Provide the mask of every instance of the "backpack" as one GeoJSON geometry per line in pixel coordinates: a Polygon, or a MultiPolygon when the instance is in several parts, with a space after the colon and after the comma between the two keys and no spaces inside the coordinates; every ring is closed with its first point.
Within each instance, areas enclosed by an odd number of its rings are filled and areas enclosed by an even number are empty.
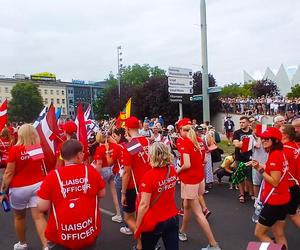
{"type": "Polygon", "coordinates": [[[220,143],[221,142],[221,138],[219,133],[215,131],[214,134],[215,139],[216,143],[220,143]]]}
{"type": "Polygon", "coordinates": [[[62,195],[64,199],[60,203],[55,205],[52,202],[52,207],[57,229],[57,243],[65,247],[72,249],[80,249],[91,245],[95,242],[100,231],[100,216],[98,206],[98,199],[97,195],[92,196],[87,194],[88,186],[88,170],[86,165],[85,167],[85,179],[84,183],[82,187],[83,192],[78,198],[72,199],[68,198],[60,177],[58,172],[56,169],[55,171],[60,187],[62,195]]]}

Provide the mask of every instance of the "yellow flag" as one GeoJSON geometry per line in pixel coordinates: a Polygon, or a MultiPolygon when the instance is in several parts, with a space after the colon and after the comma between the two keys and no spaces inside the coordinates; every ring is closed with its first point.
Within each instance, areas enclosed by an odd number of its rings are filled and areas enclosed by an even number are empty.
{"type": "Polygon", "coordinates": [[[130,117],[131,115],[131,102],[132,98],[129,98],[129,99],[126,104],[125,109],[126,119],[130,117]]]}

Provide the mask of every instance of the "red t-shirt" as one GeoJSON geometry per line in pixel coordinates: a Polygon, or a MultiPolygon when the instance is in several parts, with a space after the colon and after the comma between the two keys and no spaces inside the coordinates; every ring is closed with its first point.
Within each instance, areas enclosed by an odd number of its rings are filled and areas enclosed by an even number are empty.
{"type": "MultiPolygon", "coordinates": [[[[58,169],[59,175],[63,184],[63,186],[66,191],[67,198],[73,199],[77,198],[83,194],[82,188],[84,184],[85,173],[85,169],[83,164],[75,164],[73,165],[63,166],[58,169]]],[[[64,199],[61,193],[60,187],[55,171],[51,171],[46,177],[37,193],[39,197],[45,200],[50,200],[54,205],[58,204],[64,199]]],[[[88,188],[87,195],[93,196],[97,195],[99,191],[105,188],[105,183],[100,174],[92,167],[88,165],[88,183],[87,181],[88,188]]],[[[45,233],[46,238],[50,241],[57,242],[57,231],[55,219],[53,214],[53,210],[51,209],[49,216],[47,227],[45,233]]],[[[66,216],[72,216],[72,214],[66,214],[66,216]]],[[[100,209],[98,212],[100,213],[100,209]]],[[[100,221],[99,224],[100,227],[100,221]]]]}
{"type": "MultiPolygon", "coordinates": [[[[201,143],[200,145],[200,150],[196,149],[194,145],[190,139],[188,138],[178,138],[177,143],[177,148],[181,155],[181,165],[183,165],[183,154],[187,154],[190,156],[190,160],[191,164],[190,168],[179,173],[179,177],[182,182],[186,184],[196,184],[201,182],[204,178],[204,173],[203,160],[205,156],[203,147],[201,143]]],[[[198,139],[199,143],[201,142],[198,139]]]]}
{"type": "Polygon", "coordinates": [[[293,179],[289,174],[290,173],[293,177],[297,178],[297,162],[299,155],[297,144],[294,142],[285,142],[284,145],[283,152],[288,164],[289,169],[289,173],[287,173],[289,181],[289,187],[292,187],[296,185],[296,183],[293,179]]]}
{"type": "MultiPolygon", "coordinates": [[[[288,174],[286,173],[285,177],[281,181],[279,185],[273,192],[269,199],[268,199],[266,203],[272,205],[280,205],[288,203],[290,199],[289,187],[288,178],[288,174]]],[[[266,165],[265,172],[270,175],[271,171],[280,171],[282,176],[283,174],[283,168],[284,168],[283,164],[284,160],[283,153],[284,152],[277,150],[270,152],[266,165]]],[[[262,202],[266,199],[270,192],[273,188],[273,186],[266,181],[264,181],[264,184],[262,192],[262,202]]]]}
{"type": "MultiPolygon", "coordinates": [[[[109,167],[106,156],[106,149],[104,144],[102,144],[97,147],[97,148],[94,155],[94,159],[95,161],[100,160],[102,161],[102,168],[109,167]]],[[[115,143],[109,143],[109,149],[111,156],[111,158],[115,161],[119,156],[120,158],[121,150],[121,149],[119,145],[115,143]]]]}
{"type": "MultiPolygon", "coordinates": [[[[141,136],[139,137],[135,137],[143,147],[143,151],[135,154],[131,155],[125,147],[123,153],[122,161],[121,161],[123,166],[127,166],[131,167],[132,170],[136,181],[137,186],[139,187],[142,179],[145,173],[151,169],[151,167],[149,161],[148,150],[149,144],[148,140],[145,137],[141,136]]],[[[134,188],[134,183],[131,175],[127,188],[127,189],[131,189],[134,188]]]]}
{"type": "MultiPolygon", "coordinates": [[[[178,214],[178,209],[176,208],[175,197],[175,190],[177,175],[175,170],[173,166],[169,166],[170,168],[170,173],[166,184],[165,189],[157,201],[150,208],[157,217],[158,218],[153,218],[155,221],[160,222],[164,221],[178,214]]],[[[167,167],[159,168],[157,167],[150,170],[143,176],[142,181],[140,187],[139,185],[140,192],[151,193],[151,197],[150,204],[158,195],[161,191],[165,183],[167,172],[167,167]]]]}
{"type": "Polygon", "coordinates": [[[297,143],[298,152],[298,156],[296,166],[297,166],[296,170],[296,174],[295,175],[297,176],[295,176],[299,183],[300,183],[300,142],[297,143]]]}
{"type": "Polygon", "coordinates": [[[122,162],[121,162],[124,150],[124,143],[120,143],[122,144],[116,144],[116,147],[114,148],[114,152],[112,156],[114,161],[113,169],[112,169],[114,174],[117,174],[119,171],[122,164],[122,162]]]}
{"type": "Polygon", "coordinates": [[[11,147],[11,141],[9,139],[5,138],[0,138],[0,143],[1,159],[2,163],[5,164],[7,163],[8,153],[11,147]]]}
{"type": "Polygon", "coordinates": [[[21,145],[14,145],[16,146],[12,146],[9,152],[7,162],[10,163],[15,163],[15,172],[12,180],[10,184],[10,187],[20,187],[32,185],[41,181],[45,178],[43,170],[42,160],[32,160],[32,159],[28,154],[25,148],[25,146],[21,145]]]}

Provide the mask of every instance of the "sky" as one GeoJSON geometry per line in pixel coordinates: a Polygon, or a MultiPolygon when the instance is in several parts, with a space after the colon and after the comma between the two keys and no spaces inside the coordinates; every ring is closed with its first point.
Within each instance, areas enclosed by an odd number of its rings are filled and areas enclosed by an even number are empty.
{"type": "MultiPolygon", "coordinates": [[[[110,72],[117,73],[117,46],[122,45],[123,65],[142,64],[148,64],[152,66],[158,66],[166,70],[171,66],[190,68],[197,72],[201,67],[200,4],[200,0],[92,0],[51,0],[46,1],[34,0],[0,0],[0,75],[12,76],[16,73],[23,73],[27,75],[40,72],[51,72],[56,74],[58,79],[69,81],[73,79],[78,79],[96,81],[106,79],[110,72]]],[[[300,65],[300,18],[299,14],[300,0],[207,0],[208,50],[208,68],[217,80],[218,86],[235,82],[243,82],[243,69],[255,76],[262,75],[267,66],[276,71],[282,63],[287,67],[300,65]]]]}

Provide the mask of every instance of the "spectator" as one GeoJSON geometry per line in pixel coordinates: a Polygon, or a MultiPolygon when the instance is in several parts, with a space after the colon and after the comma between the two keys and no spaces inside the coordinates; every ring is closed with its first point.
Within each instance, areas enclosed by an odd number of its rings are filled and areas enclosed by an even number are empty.
{"type": "Polygon", "coordinates": [[[278,115],[274,117],[274,122],[273,127],[277,128],[278,130],[285,122],[285,118],[282,116],[280,115],[278,115]]]}
{"type": "Polygon", "coordinates": [[[153,133],[149,127],[149,123],[148,122],[144,122],[143,124],[143,128],[139,131],[139,134],[145,137],[150,138],[153,136],[153,133]]]}
{"type": "Polygon", "coordinates": [[[226,118],[226,122],[225,120],[224,125],[226,136],[228,140],[228,145],[231,145],[233,136],[234,129],[235,125],[233,121],[232,122],[231,117],[229,114],[226,118]]]}

